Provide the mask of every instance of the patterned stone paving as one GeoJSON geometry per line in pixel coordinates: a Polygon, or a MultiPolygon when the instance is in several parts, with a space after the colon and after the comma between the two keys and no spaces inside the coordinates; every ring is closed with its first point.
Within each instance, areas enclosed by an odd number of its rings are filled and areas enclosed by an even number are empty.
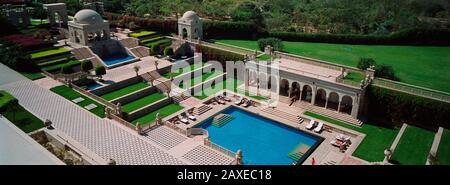
{"type": "Polygon", "coordinates": [[[205,165],[230,165],[233,160],[227,156],[223,155],[225,154],[218,153],[214,151],[206,146],[202,145],[199,145],[182,156],[186,159],[196,164],[205,165]]]}
{"type": "Polygon", "coordinates": [[[159,148],[131,133],[115,125],[107,119],[100,119],[94,115],[70,102],[56,94],[54,94],[28,80],[21,80],[19,81],[10,83],[0,86],[0,88],[6,90],[18,98],[21,104],[42,119],[49,119],[53,122],[53,126],[79,142],[87,148],[105,159],[113,158],[119,164],[184,164],[182,160],[176,158],[165,151],[159,148]]]}
{"type": "Polygon", "coordinates": [[[162,147],[166,149],[170,149],[183,142],[188,139],[188,138],[165,126],[161,126],[154,129],[147,133],[146,138],[154,142],[162,147]]]}

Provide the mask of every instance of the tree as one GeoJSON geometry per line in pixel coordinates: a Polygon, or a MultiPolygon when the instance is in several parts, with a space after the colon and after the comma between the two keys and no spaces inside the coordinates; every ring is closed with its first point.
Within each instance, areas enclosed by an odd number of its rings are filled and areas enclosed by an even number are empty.
{"type": "Polygon", "coordinates": [[[371,58],[360,58],[359,62],[358,60],[357,68],[358,68],[362,70],[367,70],[365,69],[372,67],[370,66],[375,66],[376,64],[375,60],[371,58]]]}
{"type": "Polygon", "coordinates": [[[232,11],[231,16],[234,21],[238,21],[253,22],[260,26],[264,27],[264,19],[260,8],[258,8],[256,4],[250,1],[245,1],[240,4],[232,11]]]}
{"type": "Polygon", "coordinates": [[[153,55],[156,55],[160,53],[160,45],[158,44],[156,44],[151,47],[151,51],[153,55]]]}
{"type": "Polygon", "coordinates": [[[167,56],[171,56],[175,53],[174,52],[172,47],[166,47],[164,50],[164,55],[167,56]]]}
{"type": "Polygon", "coordinates": [[[35,18],[40,19],[42,25],[43,20],[47,18],[47,12],[43,7],[42,5],[38,6],[35,6],[33,9],[32,13],[32,17],[35,18]]]}
{"type": "Polygon", "coordinates": [[[175,15],[175,17],[178,21],[180,15],[184,13],[186,11],[192,8],[192,6],[191,2],[184,0],[162,0],[161,2],[160,11],[166,15],[175,15]]]}
{"type": "Polygon", "coordinates": [[[92,69],[93,69],[93,65],[91,61],[83,61],[81,64],[81,70],[85,72],[87,72],[92,69]]]}
{"type": "Polygon", "coordinates": [[[61,68],[61,73],[65,74],[69,74],[73,73],[72,65],[63,65],[61,68]]]}
{"type": "Polygon", "coordinates": [[[103,66],[97,66],[95,69],[95,73],[101,80],[102,78],[102,76],[106,74],[106,68],[103,66]]]}
{"type": "Polygon", "coordinates": [[[260,39],[256,42],[258,42],[258,46],[261,51],[264,51],[265,47],[269,45],[273,47],[274,50],[278,51],[282,51],[284,47],[284,46],[281,39],[275,38],[262,38],[264,39],[260,39]]]}
{"type": "Polygon", "coordinates": [[[393,70],[392,66],[384,64],[380,64],[382,65],[377,65],[375,69],[375,76],[392,80],[396,81],[400,80],[398,79],[400,78],[396,77],[394,69],[393,70]]]}
{"type": "Polygon", "coordinates": [[[18,45],[14,43],[8,42],[0,42],[0,62],[15,70],[22,71],[34,65],[29,58],[29,55],[24,55],[21,47],[18,45]]]}
{"type": "Polygon", "coordinates": [[[137,77],[138,75],[138,73],[140,69],[140,66],[138,65],[134,65],[133,68],[136,74],[137,77]]]}

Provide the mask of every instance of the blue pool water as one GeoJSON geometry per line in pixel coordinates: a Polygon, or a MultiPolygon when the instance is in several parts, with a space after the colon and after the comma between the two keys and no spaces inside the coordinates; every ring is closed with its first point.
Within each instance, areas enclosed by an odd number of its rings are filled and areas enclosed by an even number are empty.
{"type": "Polygon", "coordinates": [[[94,82],[95,83],[91,83],[86,86],[87,88],[87,90],[93,90],[98,88],[104,85],[98,83],[94,82]]]}
{"type": "MultiPolygon", "coordinates": [[[[252,113],[237,108],[231,107],[222,112],[222,113],[231,115],[236,118],[219,128],[213,125],[212,124],[212,117],[196,127],[202,128],[207,130],[211,141],[228,149],[235,152],[240,149],[243,154],[244,164],[255,165],[291,165],[294,161],[293,159],[289,158],[287,154],[301,144],[312,146],[319,140],[319,137],[314,136],[281,124],[252,113]]],[[[308,150],[313,150],[313,146],[308,150]]]]}
{"type": "Polygon", "coordinates": [[[104,57],[102,57],[103,62],[108,66],[110,66],[118,64],[129,61],[129,60],[134,59],[134,57],[130,55],[121,53],[117,54],[111,55],[104,57]]]}

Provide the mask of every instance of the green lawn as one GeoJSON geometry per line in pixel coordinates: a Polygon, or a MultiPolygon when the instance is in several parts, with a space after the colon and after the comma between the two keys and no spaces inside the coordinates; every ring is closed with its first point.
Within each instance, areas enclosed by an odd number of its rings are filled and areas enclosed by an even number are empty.
{"type": "MultiPolygon", "coordinates": [[[[205,82],[205,81],[213,79],[213,78],[218,76],[224,73],[220,71],[214,72],[216,71],[210,71],[212,72],[208,72],[194,78],[190,78],[188,82],[187,81],[188,85],[190,81],[191,87],[198,84],[194,84],[197,82],[205,82]]],[[[182,83],[180,83],[179,86],[181,88],[183,88],[184,84],[182,83]]]]}
{"type": "Polygon", "coordinates": [[[0,91],[0,114],[2,115],[26,133],[28,133],[44,127],[43,121],[38,118],[29,112],[19,104],[15,103],[10,104],[10,102],[14,101],[15,99],[13,96],[8,93],[4,91],[0,91]],[[4,107],[7,103],[9,107],[4,107]]]}
{"type": "Polygon", "coordinates": [[[50,89],[50,90],[72,102],[72,100],[77,98],[80,97],[84,98],[85,100],[77,104],[78,105],[83,108],[88,105],[90,104],[94,104],[98,106],[97,107],[89,111],[92,113],[102,118],[106,117],[105,116],[104,109],[105,111],[105,106],[81,94],[65,85],[61,85],[61,86],[54,87],[50,89]]]}
{"type": "Polygon", "coordinates": [[[32,19],[30,20],[31,24],[31,25],[36,26],[45,24],[49,24],[49,21],[47,19],[43,19],[42,21],[39,19],[32,19]]]}
{"type": "Polygon", "coordinates": [[[144,44],[143,45],[150,48],[154,45],[160,45],[167,46],[171,44],[171,39],[160,39],[162,40],[158,40],[153,42],[148,42],[144,44]]]}
{"type": "Polygon", "coordinates": [[[423,165],[425,164],[431,147],[433,142],[435,133],[416,127],[409,125],[404,132],[392,156],[392,160],[404,165],[423,165]]]}
{"type": "Polygon", "coordinates": [[[153,94],[152,94],[136,100],[134,101],[123,105],[122,108],[123,112],[129,113],[134,111],[140,108],[144,107],[153,103],[166,97],[164,94],[160,93],[155,93],[153,94]]]}
{"type": "Polygon", "coordinates": [[[192,64],[183,68],[178,69],[178,71],[176,72],[168,72],[162,75],[164,77],[168,79],[170,79],[170,78],[171,73],[173,78],[174,76],[174,78],[180,75],[188,72],[193,71],[202,67],[203,67],[203,63],[199,64],[195,63],[193,64],[192,64]]]}
{"type": "Polygon", "coordinates": [[[450,165],[450,130],[446,129],[445,128],[442,134],[439,146],[437,152],[438,163],[442,165],[450,165]]]}
{"type": "Polygon", "coordinates": [[[31,80],[35,80],[40,79],[45,77],[45,75],[44,75],[40,72],[20,72],[22,75],[31,80]]]}
{"type": "Polygon", "coordinates": [[[153,35],[157,33],[158,32],[150,31],[141,31],[139,32],[130,33],[129,36],[131,37],[137,38],[153,35]]]}
{"type": "Polygon", "coordinates": [[[1,112],[1,114],[13,123],[19,128],[26,133],[29,133],[44,127],[44,125],[43,121],[38,118],[21,106],[19,104],[15,109],[15,114],[14,112],[10,111],[1,112]]]}
{"type": "MultiPolygon", "coordinates": [[[[237,87],[243,83],[243,82],[240,81],[236,79],[227,79],[225,80],[220,82],[210,87],[206,88],[201,91],[201,94],[195,94],[195,97],[202,100],[205,99],[211,95],[213,95],[225,89],[232,91],[237,93],[237,87]],[[216,88],[216,86],[219,87],[223,87],[221,88],[216,88]]],[[[257,100],[267,100],[267,98],[263,96],[250,96],[250,94],[247,90],[247,92],[245,92],[245,96],[248,96],[253,98],[257,100]]]]}
{"type": "Polygon", "coordinates": [[[156,115],[159,111],[161,118],[162,118],[166,117],[170,115],[183,109],[183,107],[177,104],[173,103],[168,105],[167,105],[144,116],[134,120],[131,122],[134,126],[138,122],[144,125],[147,124],[151,123],[156,119],[156,115]]]}
{"type": "MultiPolygon", "coordinates": [[[[391,65],[394,69],[396,74],[402,82],[443,91],[450,92],[450,83],[447,82],[450,77],[450,51],[450,47],[413,46],[395,46],[373,45],[357,45],[335,44],[318,43],[290,42],[284,42],[284,51],[293,54],[324,60],[330,62],[349,66],[356,67],[358,61],[361,57],[372,58],[379,64],[386,64],[391,65]]],[[[257,48],[257,41],[235,40],[218,40],[218,43],[222,43],[239,46],[253,50],[257,48]]]]}
{"type": "Polygon", "coordinates": [[[52,49],[36,52],[31,54],[31,59],[39,59],[41,58],[64,53],[69,53],[70,51],[70,50],[63,47],[59,47],[61,48],[52,49]]]}
{"type": "Polygon", "coordinates": [[[154,42],[165,39],[165,37],[156,37],[148,39],[146,39],[139,42],[143,45],[154,42]]]}
{"type": "Polygon", "coordinates": [[[366,136],[355,151],[353,155],[362,159],[372,162],[382,161],[384,158],[384,150],[390,147],[395,138],[399,131],[399,128],[388,128],[368,123],[364,123],[361,127],[354,126],[349,123],[345,123],[328,117],[310,112],[305,112],[304,114],[314,118],[318,119],[337,125],[360,132],[366,134],[366,136]]]}
{"type": "Polygon", "coordinates": [[[359,83],[363,80],[364,80],[365,76],[363,74],[355,72],[350,72],[342,79],[347,80],[354,82],[359,83]]]}
{"type": "Polygon", "coordinates": [[[263,55],[262,55],[256,58],[260,61],[270,61],[271,57],[270,59],[270,55],[265,54],[263,55]]]}
{"type": "Polygon", "coordinates": [[[109,101],[120,97],[130,93],[135,92],[139,90],[143,89],[150,86],[150,85],[144,82],[138,82],[140,83],[133,84],[129,86],[119,89],[109,93],[105,94],[101,96],[102,98],[109,101]]]}
{"type": "Polygon", "coordinates": [[[67,65],[73,67],[80,65],[81,65],[81,61],[75,60],[66,60],[65,62],[61,63],[57,63],[53,65],[46,65],[46,66],[41,68],[41,70],[50,72],[54,71],[61,70],[62,67],[67,65]]]}

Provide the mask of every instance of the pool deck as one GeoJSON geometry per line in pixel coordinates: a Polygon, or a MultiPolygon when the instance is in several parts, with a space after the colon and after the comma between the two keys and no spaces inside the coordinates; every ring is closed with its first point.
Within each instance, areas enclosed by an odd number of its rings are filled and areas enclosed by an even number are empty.
{"type": "MultiPolygon", "coordinates": [[[[188,128],[194,127],[214,115],[230,106],[235,106],[245,110],[282,123],[296,129],[322,137],[324,140],[311,154],[303,163],[302,165],[311,165],[312,158],[316,161],[316,165],[366,165],[370,163],[368,162],[353,156],[352,154],[365,137],[365,134],[354,131],[340,126],[325,122],[323,123],[333,128],[331,129],[324,130],[320,133],[316,133],[313,131],[308,130],[304,127],[310,122],[310,118],[301,114],[305,111],[298,107],[290,106],[287,104],[279,102],[278,103],[275,109],[279,112],[283,112],[287,114],[291,114],[300,115],[305,121],[300,124],[287,119],[285,115],[275,115],[263,110],[269,107],[263,105],[257,106],[251,106],[247,108],[234,105],[234,100],[223,105],[218,104],[214,105],[210,105],[212,109],[198,116],[196,121],[189,120],[189,124],[177,124],[178,127],[185,130],[188,128]],[[344,152],[340,152],[338,147],[333,146],[329,143],[340,133],[343,133],[351,137],[352,144],[344,152]]],[[[196,106],[198,107],[202,105],[197,102],[190,107],[186,107],[182,110],[164,119],[165,120],[172,118],[180,113],[196,106]]],[[[194,101],[188,99],[184,101],[192,102],[194,101]]],[[[206,98],[204,102],[205,102],[210,98],[206,98]]]]}
{"type": "Polygon", "coordinates": [[[163,68],[171,65],[173,64],[169,61],[161,59],[152,56],[148,56],[146,57],[140,58],[140,61],[128,64],[118,67],[107,70],[107,72],[103,77],[103,79],[108,81],[108,80],[116,82],[122,81],[136,76],[136,74],[134,70],[134,66],[140,66],[140,70],[139,70],[138,74],[141,75],[148,72],[156,70],[155,63],[155,61],[158,61],[158,68],[163,68]]]}

